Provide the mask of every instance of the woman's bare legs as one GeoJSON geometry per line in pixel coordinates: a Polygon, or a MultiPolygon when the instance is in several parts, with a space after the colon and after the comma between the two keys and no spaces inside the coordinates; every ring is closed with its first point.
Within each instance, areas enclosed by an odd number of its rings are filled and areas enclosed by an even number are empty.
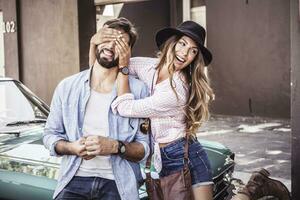
{"type": "Polygon", "coordinates": [[[213,196],[212,185],[203,185],[205,186],[194,187],[193,189],[194,199],[197,200],[212,200],[213,198],[213,196]]]}

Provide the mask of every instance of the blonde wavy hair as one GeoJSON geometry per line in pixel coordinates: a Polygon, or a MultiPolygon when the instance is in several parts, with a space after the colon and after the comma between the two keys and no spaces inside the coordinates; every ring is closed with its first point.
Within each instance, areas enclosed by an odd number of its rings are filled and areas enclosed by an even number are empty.
{"type": "MultiPolygon", "coordinates": [[[[205,73],[205,68],[203,59],[200,49],[195,58],[190,65],[181,70],[184,75],[189,88],[189,96],[185,108],[185,113],[186,117],[185,121],[187,134],[190,136],[195,135],[198,129],[204,121],[207,121],[210,115],[209,110],[209,103],[213,100],[214,94],[212,89],[210,86],[209,78],[205,73]]],[[[173,77],[175,70],[174,62],[175,58],[175,47],[178,41],[182,37],[178,36],[172,36],[163,44],[163,48],[158,54],[160,61],[157,67],[158,71],[165,65],[167,65],[169,74],[170,74],[169,79],[170,84],[178,100],[178,95],[176,92],[175,87],[173,83],[173,77]]]]}

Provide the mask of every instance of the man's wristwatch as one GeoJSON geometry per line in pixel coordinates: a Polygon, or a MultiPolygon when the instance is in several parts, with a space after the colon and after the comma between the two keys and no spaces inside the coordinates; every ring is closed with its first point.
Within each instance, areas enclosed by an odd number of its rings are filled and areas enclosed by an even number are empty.
{"type": "Polygon", "coordinates": [[[123,155],[125,155],[126,150],[126,146],[124,142],[120,141],[118,141],[118,154],[122,156],[123,155]]]}
{"type": "Polygon", "coordinates": [[[126,65],[125,67],[119,68],[119,72],[120,72],[125,75],[129,75],[129,69],[126,65]]]}

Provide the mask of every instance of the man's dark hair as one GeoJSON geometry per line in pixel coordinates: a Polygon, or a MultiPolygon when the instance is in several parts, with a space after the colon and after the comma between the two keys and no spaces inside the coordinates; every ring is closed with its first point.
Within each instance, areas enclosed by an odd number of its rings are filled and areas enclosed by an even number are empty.
{"type": "Polygon", "coordinates": [[[134,45],[137,39],[138,35],[136,30],[133,24],[127,19],[123,17],[120,18],[109,20],[106,22],[105,22],[103,26],[108,26],[108,28],[120,29],[122,30],[129,35],[129,44],[131,47],[131,49],[134,45]]]}

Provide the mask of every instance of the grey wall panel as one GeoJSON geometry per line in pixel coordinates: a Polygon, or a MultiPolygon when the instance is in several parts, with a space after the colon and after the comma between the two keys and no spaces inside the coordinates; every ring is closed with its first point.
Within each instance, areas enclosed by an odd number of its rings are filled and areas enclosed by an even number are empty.
{"type": "Polygon", "coordinates": [[[212,51],[214,57],[210,71],[212,82],[216,95],[216,99],[212,107],[214,112],[218,113],[236,115],[256,115],[280,117],[290,117],[290,30],[289,17],[290,5],[289,1],[283,0],[252,0],[248,1],[232,0],[223,1],[215,0],[210,0],[205,2],[207,3],[207,18],[208,46],[212,51]]]}

